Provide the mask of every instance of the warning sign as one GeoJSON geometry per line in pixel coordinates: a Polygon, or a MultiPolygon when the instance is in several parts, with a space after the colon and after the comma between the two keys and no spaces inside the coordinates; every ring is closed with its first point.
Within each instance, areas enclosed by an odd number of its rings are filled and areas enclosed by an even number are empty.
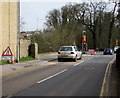
{"type": "Polygon", "coordinates": [[[3,52],[2,56],[13,56],[13,55],[10,48],[8,46],[7,49],[3,52]]]}

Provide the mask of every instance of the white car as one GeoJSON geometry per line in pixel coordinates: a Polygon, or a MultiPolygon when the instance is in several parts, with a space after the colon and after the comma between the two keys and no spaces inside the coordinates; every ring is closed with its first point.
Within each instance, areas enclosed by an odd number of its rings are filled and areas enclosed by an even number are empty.
{"type": "Polygon", "coordinates": [[[80,50],[79,52],[76,46],[61,46],[58,52],[58,61],[62,61],[62,59],[74,59],[72,60],[77,61],[77,59],[82,59],[82,53],[80,50]]]}

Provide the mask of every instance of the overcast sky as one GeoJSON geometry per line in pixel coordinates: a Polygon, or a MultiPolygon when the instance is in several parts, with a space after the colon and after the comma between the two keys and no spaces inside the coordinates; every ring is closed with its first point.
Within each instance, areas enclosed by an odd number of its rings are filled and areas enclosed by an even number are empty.
{"type": "MultiPolygon", "coordinates": [[[[28,31],[37,30],[37,28],[40,29],[44,29],[45,27],[45,25],[44,25],[46,14],[47,16],[49,12],[54,9],[59,9],[63,6],[71,2],[74,2],[79,3],[85,1],[83,2],[94,1],[99,1],[97,0],[19,0],[21,1],[20,6],[20,17],[24,19],[23,20],[25,23],[24,28],[21,29],[24,31],[28,31]]],[[[102,1],[106,1],[106,2],[110,0],[99,0],[102,1]]]]}

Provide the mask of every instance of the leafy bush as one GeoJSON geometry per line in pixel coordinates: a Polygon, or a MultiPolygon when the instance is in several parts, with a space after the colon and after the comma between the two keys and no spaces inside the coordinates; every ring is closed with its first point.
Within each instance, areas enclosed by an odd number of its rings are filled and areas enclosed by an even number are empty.
{"type": "Polygon", "coordinates": [[[49,42],[47,42],[43,34],[41,33],[38,33],[34,34],[31,38],[31,42],[33,43],[37,43],[38,45],[38,53],[48,52],[52,50],[50,50],[50,46],[49,42]]]}

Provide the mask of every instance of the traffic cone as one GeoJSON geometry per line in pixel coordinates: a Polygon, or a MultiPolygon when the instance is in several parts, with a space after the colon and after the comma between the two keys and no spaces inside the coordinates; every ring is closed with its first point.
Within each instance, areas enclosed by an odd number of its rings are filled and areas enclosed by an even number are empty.
{"type": "Polygon", "coordinates": [[[96,55],[96,52],[93,54],[96,55]]]}
{"type": "Polygon", "coordinates": [[[13,59],[11,62],[11,64],[14,64],[15,63],[13,59]]]}

